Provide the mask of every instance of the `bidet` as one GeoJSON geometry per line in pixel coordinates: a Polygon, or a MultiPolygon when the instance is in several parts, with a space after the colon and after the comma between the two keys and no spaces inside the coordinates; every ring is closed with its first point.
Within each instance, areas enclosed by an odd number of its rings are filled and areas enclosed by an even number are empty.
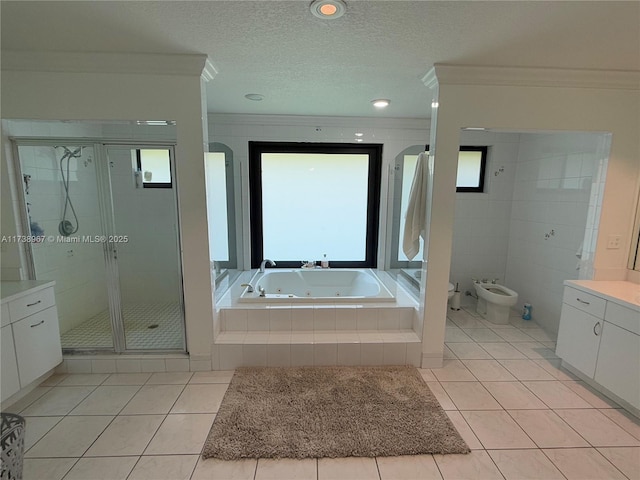
{"type": "Polygon", "coordinates": [[[508,324],[510,309],[517,303],[518,297],[518,293],[502,285],[495,283],[481,282],[475,281],[474,286],[478,297],[478,301],[476,310],[482,317],[495,324],[508,324]]]}

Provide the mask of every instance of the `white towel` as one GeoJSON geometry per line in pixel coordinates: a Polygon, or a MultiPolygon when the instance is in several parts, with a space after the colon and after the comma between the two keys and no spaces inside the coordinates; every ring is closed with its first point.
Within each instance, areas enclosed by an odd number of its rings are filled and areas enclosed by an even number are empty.
{"type": "Polygon", "coordinates": [[[405,218],[403,242],[403,251],[409,260],[413,259],[419,251],[420,247],[419,237],[426,238],[426,207],[428,172],[428,155],[425,151],[418,155],[416,167],[409,197],[409,201],[405,218]]]}

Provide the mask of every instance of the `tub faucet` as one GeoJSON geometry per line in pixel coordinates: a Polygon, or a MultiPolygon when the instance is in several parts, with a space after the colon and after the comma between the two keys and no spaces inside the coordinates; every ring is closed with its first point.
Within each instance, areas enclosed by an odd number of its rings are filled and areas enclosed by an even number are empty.
{"type": "Polygon", "coordinates": [[[249,283],[243,283],[239,286],[243,287],[247,287],[247,292],[249,293],[253,293],[254,291],[254,290],[253,286],[249,283]]]}
{"type": "Polygon", "coordinates": [[[491,280],[492,285],[493,284],[497,284],[497,283],[499,280],[499,278],[495,278],[491,280]]]}
{"type": "Polygon", "coordinates": [[[259,296],[262,297],[266,297],[266,292],[264,288],[262,286],[258,285],[259,296]]]}
{"type": "Polygon", "coordinates": [[[261,262],[259,270],[260,273],[264,273],[265,271],[265,267],[267,264],[271,266],[276,266],[276,262],[273,261],[269,259],[265,259],[261,262]]]}

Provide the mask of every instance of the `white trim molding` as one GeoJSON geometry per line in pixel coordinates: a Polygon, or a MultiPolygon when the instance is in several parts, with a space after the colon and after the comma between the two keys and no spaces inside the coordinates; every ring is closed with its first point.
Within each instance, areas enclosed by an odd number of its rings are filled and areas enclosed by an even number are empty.
{"type": "Polygon", "coordinates": [[[569,69],[526,67],[477,66],[463,65],[436,64],[421,80],[430,89],[436,80],[439,84],[461,85],[529,86],[538,87],[557,87],[611,89],[640,90],[640,71],[576,69],[569,69]]]}
{"type": "Polygon", "coordinates": [[[209,61],[207,56],[203,54],[144,54],[61,52],[40,52],[2,51],[2,70],[9,71],[64,72],[89,73],[114,73],[198,76],[203,75],[209,80],[214,78],[217,71],[209,61]]]}
{"type": "Polygon", "coordinates": [[[206,58],[204,64],[201,75],[202,81],[208,82],[214,79],[219,72],[216,68],[210,61],[208,58],[206,58]]]}

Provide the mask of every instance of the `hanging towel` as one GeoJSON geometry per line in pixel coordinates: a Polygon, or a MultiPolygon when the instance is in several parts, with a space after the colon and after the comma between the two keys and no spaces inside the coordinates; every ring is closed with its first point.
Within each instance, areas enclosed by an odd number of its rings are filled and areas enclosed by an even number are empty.
{"type": "Polygon", "coordinates": [[[422,152],[418,156],[415,172],[410,192],[408,205],[405,220],[403,242],[403,251],[410,261],[419,252],[420,246],[419,236],[424,240],[426,236],[426,205],[427,191],[428,169],[428,153],[422,152]]]}

